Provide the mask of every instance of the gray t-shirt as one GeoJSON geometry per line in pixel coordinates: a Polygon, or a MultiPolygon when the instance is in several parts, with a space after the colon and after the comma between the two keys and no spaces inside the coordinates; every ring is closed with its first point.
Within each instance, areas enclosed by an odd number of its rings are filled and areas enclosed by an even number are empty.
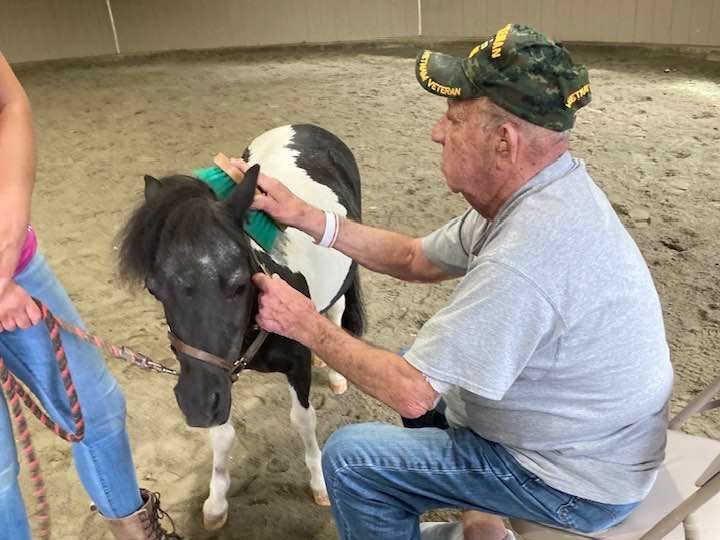
{"type": "Polygon", "coordinates": [[[587,499],[610,504],[624,504],[642,500],[650,490],[664,456],[667,403],[671,392],[673,376],[658,296],[643,257],[614,212],[606,197],[587,174],[584,164],[566,153],[536,176],[500,209],[494,221],[487,221],[472,209],[423,239],[424,252],[436,265],[463,276],[448,306],[426,322],[405,358],[446,390],[447,416],[451,425],[466,426],[484,438],[500,443],[526,468],[554,488],[587,499]]]}

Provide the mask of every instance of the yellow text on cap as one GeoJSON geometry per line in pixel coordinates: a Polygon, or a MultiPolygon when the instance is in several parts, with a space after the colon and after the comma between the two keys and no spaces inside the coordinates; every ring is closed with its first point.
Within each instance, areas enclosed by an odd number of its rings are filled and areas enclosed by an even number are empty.
{"type": "Polygon", "coordinates": [[[512,24],[508,24],[497,32],[492,46],[491,57],[494,58],[498,58],[501,56],[502,48],[506,40],[512,26],[512,24]]]}
{"type": "Polygon", "coordinates": [[[571,108],[575,102],[590,92],[590,84],[585,84],[580,88],[576,91],[570,94],[567,99],[565,104],[567,108],[571,108]]]}

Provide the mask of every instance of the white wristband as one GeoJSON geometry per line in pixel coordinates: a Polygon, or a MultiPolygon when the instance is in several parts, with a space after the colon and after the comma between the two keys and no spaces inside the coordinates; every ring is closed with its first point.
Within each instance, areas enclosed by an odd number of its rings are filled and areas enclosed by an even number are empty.
{"type": "Polygon", "coordinates": [[[333,246],[337,238],[339,227],[339,223],[338,216],[332,212],[325,211],[325,228],[324,233],[321,239],[317,244],[321,246],[329,248],[333,246]]]}

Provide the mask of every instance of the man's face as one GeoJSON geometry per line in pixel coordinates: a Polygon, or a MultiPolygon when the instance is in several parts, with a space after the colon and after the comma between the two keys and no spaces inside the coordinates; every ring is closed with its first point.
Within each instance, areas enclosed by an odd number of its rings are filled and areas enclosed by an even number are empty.
{"type": "MultiPolygon", "coordinates": [[[[482,125],[484,103],[480,100],[448,100],[448,107],[446,112],[433,128],[431,136],[433,141],[443,146],[442,161],[442,170],[451,192],[467,194],[484,189],[482,185],[492,183],[495,167],[495,137],[491,130],[485,129],[482,125]]],[[[486,185],[490,192],[494,192],[492,185],[486,185]]]]}

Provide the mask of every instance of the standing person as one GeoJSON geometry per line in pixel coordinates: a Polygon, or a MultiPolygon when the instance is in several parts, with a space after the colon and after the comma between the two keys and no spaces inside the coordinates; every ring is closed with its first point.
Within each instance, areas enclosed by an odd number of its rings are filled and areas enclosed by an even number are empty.
{"type": "MultiPolygon", "coordinates": [[[[35,232],[29,224],[32,191],[35,173],[34,137],[31,122],[31,109],[27,96],[4,57],[0,53],[0,354],[10,371],[36,395],[52,418],[68,431],[74,429],[69,403],[55,359],[47,327],[40,323],[41,313],[31,297],[39,298],[57,316],[72,324],[81,326],[82,322],[70,299],[38,250],[35,232]]],[[[73,445],[73,453],[78,473],[85,488],[118,540],[168,540],[181,538],[175,534],[167,534],[157,521],[160,511],[158,495],[138,488],[125,423],[125,401],[120,389],[94,347],[64,332],[63,343],[79,400],[84,409],[85,435],[82,441],[73,445]]],[[[15,540],[31,540],[30,529],[18,482],[19,465],[6,401],[0,397],[0,537],[15,540]]]]}
{"type": "Polygon", "coordinates": [[[513,538],[498,516],[512,516],[586,532],[605,529],[622,521],[648,494],[664,456],[667,403],[673,378],[658,295],[642,255],[582,163],[568,152],[568,135],[577,111],[591,100],[587,69],[573,62],[567,50],[527,26],[507,25],[463,59],[425,50],[417,57],[416,76],[424,90],[448,98],[447,110],[432,129],[432,140],[442,146],[442,172],[450,190],[466,198],[468,210],[425,238],[413,238],[340,219],[339,230],[324,231],[338,222],[300,200],[274,179],[261,176],[254,206],[282,223],[304,231],[316,240],[337,237],[334,247],[369,269],[409,281],[429,282],[461,278],[447,306],[425,323],[411,348],[403,356],[373,346],[351,336],[316,312],[311,302],[276,276],[253,276],[260,293],[258,322],[263,328],[303,343],[360,389],[407,417],[445,427],[413,429],[378,423],[351,425],[334,432],[324,448],[323,469],[340,538],[357,540],[420,538],[419,515],[429,509],[453,507],[478,511],[467,514],[465,537],[486,540],[513,538]],[[441,398],[445,413],[435,406],[441,398]]]}

